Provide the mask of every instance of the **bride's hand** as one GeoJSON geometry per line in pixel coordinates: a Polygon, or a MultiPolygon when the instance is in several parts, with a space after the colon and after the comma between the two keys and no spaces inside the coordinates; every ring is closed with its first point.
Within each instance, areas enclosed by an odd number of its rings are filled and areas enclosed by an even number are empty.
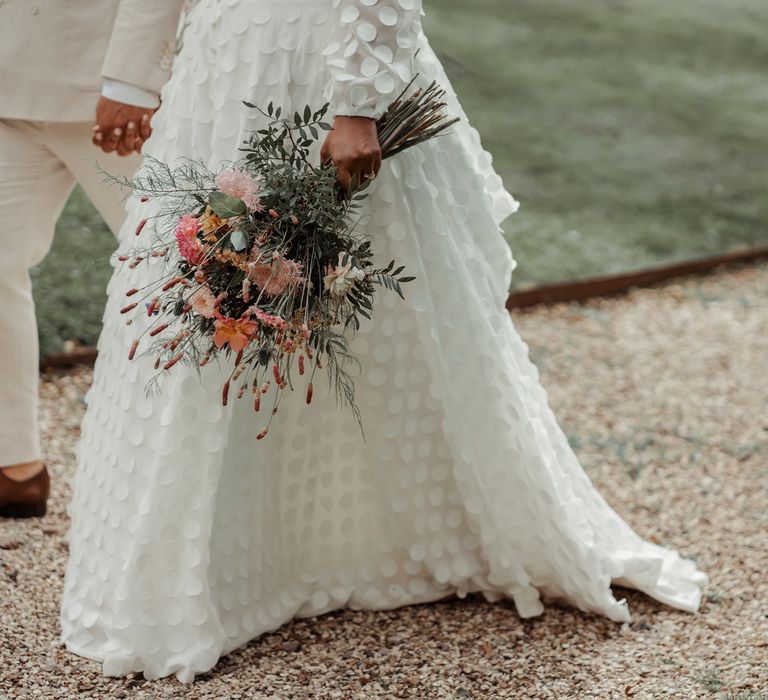
{"type": "Polygon", "coordinates": [[[372,179],[378,174],[382,160],[375,120],[361,117],[337,116],[334,121],[334,128],[328,135],[321,148],[321,159],[324,164],[332,163],[336,167],[338,180],[344,191],[349,191],[354,177],[358,186],[366,180],[372,179]]]}

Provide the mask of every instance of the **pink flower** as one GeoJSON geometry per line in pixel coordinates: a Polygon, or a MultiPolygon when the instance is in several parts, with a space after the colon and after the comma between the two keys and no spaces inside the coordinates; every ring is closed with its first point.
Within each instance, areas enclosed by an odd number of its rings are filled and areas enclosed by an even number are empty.
{"type": "Polygon", "coordinates": [[[189,299],[193,311],[204,318],[213,318],[215,314],[215,303],[216,299],[209,287],[206,285],[202,285],[192,293],[189,299]]]}
{"type": "Polygon", "coordinates": [[[285,290],[298,284],[303,281],[303,267],[302,263],[284,258],[278,255],[269,262],[265,263],[256,262],[251,264],[251,269],[249,277],[262,291],[271,296],[282,294],[285,290]]]}
{"type": "Polygon", "coordinates": [[[254,316],[265,325],[272,327],[278,330],[283,330],[286,328],[287,324],[285,320],[279,317],[266,312],[254,305],[246,311],[246,315],[254,316]]]}
{"type": "Polygon", "coordinates": [[[217,348],[221,349],[224,345],[229,344],[231,348],[234,352],[239,352],[247,347],[251,340],[258,326],[255,322],[250,321],[245,317],[238,319],[219,317],[215,322],[215,330],[213,341],[217,348]]]}
{"type": "Polygon", "coordinates": [[[229,169],[221,172],[215,179],[216,185],[220,191],[236,199],[242,200],[245,204],[249,211],[254,212],[262,211],[263,207],[258,196],[261,191],[261,185],[245,172],[239,170],[229,169]]]}
{"type": "Polygon", "coordinates": [[[181,256],[191,264],[196,266],[200,261],[202,256],[203,248],[197,237],[199,229],[199,222],[197,218],[190,214],[186,214],[180,218],[176,226],[175,235],[179,252],[181,256]]]}

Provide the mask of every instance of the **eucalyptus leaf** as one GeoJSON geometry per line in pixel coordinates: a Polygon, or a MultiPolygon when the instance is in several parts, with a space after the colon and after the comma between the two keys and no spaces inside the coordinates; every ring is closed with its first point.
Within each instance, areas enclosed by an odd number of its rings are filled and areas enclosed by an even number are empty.
{"type": "Polygon", "coordinates": [[[216,215],[222,218],[230,218],[244,215],[247,211],[246,205],[242,200],[234,198],[220,191],[214,191],[209,198],[209,204],[216,215]]]}
{"type": "Polygon", "coordinates": [[[234,230],[230,235],[230,241],[233,248],[236,252],[240,252],[248,248],[248,237],[243,231],[239,230],[234,230]]]}

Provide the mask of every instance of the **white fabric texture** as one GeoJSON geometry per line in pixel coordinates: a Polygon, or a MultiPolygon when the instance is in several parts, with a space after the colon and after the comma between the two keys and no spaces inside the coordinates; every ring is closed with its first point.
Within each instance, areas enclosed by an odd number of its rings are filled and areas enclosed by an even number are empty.
{"type": "MultiPolygon", "coordinates": [[[[394,295],[382,295],[371,322],[365,323],[351,345],[365,368],[355,384],[367,440],[324,382],[316,382],[313,405],[306,407],[302,388],[284,397],[267,439],[255,440],[268,417],[254,413],[249,402],[218,403],[225,370],[177,367],[162,380],[160,396],[145,393],[153,358],[127,359],[128,348],[147,320],[126,327],[118,312],[127,289],[147,282],[153,270],[118,268],[112,278],[93,386],[89,393],[71,509],[70,554],[61,614],[63,639],[71,651],[102,662],[107,675],[142,671],[149,679],[174,674],[184,682],[214,666],[220,656],[296,617],[312,616],[343,607],[385,609],[478,591],[491,600],[510,597],[524,618],[542,613],[541,593],[621,621],[630,619],[626,603],[614,598],[609,583],[618,579],[682,610],[696,611],[706,577],[678,554],[641,540],[602,499],[583,472],[548,406],[545,391],[504,306],[514,262],[498,224],[518,207],[502,185],[417,22],[417,4],[411,0],[202,0],[190,13],[185,40],[145,150],[167,163],[186,156],[202,157],[214,169],[237,157],[242,139],[265,122],[240,101],[281,105],[289,113],[346,91],[335,85],[341,65],[327,65],[324,50],[349,26],[374,9],[384,24],[413,37],[408,54],[392,49],[394,65],[371,32],[358,33],[346,69],[359,85],[366,79],[367,100],[352,99],[352,111],[375,115],[398,88],[375,76],[418,71],[420,85],[437,78],[448,90],[448,112],[463,119],[450,133],[385,163],[366,204],[365,225],[380,263],[395,258],[415,275],[403,302],[394,295]],[[361,67],[372,54],[384,65],[361,67]]],[[[124,237],[154,210],[152,204],[132,202],[124,237]]]]}
{"type": "Polygon", "coordinates": [[[332,77],[328,98],[336,115],[350,115],[378,118],[414,77],[413,65],[420,28],[421,0],[334,0],[338,20],[330,41],[324,52],[332,77]]]}

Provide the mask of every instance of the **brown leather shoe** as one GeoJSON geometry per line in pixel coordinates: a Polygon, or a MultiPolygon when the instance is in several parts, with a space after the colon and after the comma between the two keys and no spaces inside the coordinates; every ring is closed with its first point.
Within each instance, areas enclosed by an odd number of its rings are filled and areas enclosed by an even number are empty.
{"type": "Polygon", "coordinates": [[[16,481],[6,476],[0,468],[0,517],[13,518],[43,517],[47,510],[47,500],[50,489],[50,482],[48,473],[45,464],[42,470],[32,477],[22,481],[16,481]]]}

